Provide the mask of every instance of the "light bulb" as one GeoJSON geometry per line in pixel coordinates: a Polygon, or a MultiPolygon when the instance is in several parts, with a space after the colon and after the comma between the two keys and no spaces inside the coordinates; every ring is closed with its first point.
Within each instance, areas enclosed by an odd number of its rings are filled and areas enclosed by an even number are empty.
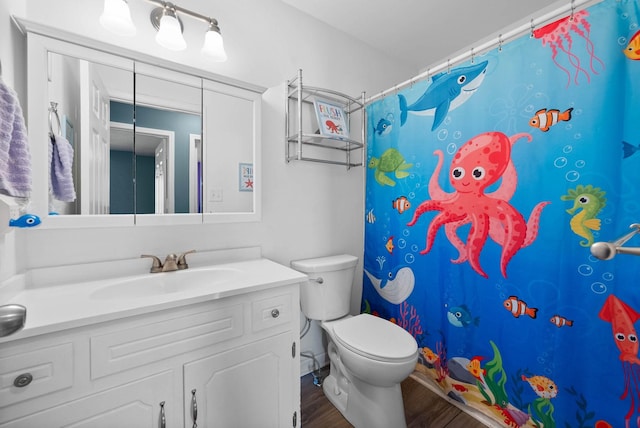
{"type": "Polygon", "coordinates": [[[203,54],[210,57],[214,61],[219,62],[223,62],[227,60],[227,56],[225,51],[222,37],[217,26],[212,23],[209,28],[205,35],[204,43],[202,47],[201,52],[203,54]]]}
{"type": "Polygon", "coordinates": [[[181,25],[174,13],[167,13],[167,9],[160,20],[159,30],[156,35],[155,39],[157,43],[166,48],[175,51],[185,50],[187,46],[182,34],[181,25]]]}
{"type": "Polygon", "coordinates": [[[132,21],[130,11],[126,0],[105,0],[103,12],[99,20],[102,26],[106,29],[116,34],[128,37],[132,37],[136,35],[136,28],[132,21]]]}

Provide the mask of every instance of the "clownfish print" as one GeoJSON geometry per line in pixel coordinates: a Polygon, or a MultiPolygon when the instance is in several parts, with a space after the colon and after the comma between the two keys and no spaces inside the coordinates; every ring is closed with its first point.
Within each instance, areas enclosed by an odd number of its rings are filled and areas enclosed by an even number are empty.
{"type": "Polygon", "coordinates": [[[634,60],[640,60],[640,31],[637,31],[632,37],[623,52],[629,59],[634,60]]]}
{"type": "Polygon", "coordinates": [[[536,112],[534,116],[530,119],[529,124],[531,126],[539,129],[544,132],[547,132],[551,127],[562,121],[567,121],[571,120],[571,116],[573,108],[570,108],[565,111],[561,112],[557,109],[542,109],[536,112]]]}
{"type": "Polygon", "coordinates": [[[550,322],[557,326],[559,328],[564,326],[568,326],[569,327],[573,326],[573,321],[559,315],[554,315],[550,320],[550,322]]]}
{"type": "Polygon", "coordinates": [[[504,306],[513,316],[517,318],[523,315],[527,315],[534,319],[536,318],[538,309],[536,308],[529,308],[526,303],[522,300],[515,296],[511,296],[504,301],[504,306]]]}
{"type": "Polygon", "coordinates": [[[402,196],[392,201],[392,208],[396,209],[397,210],[400,215],[409,209],[410,209],[411,205],[406,196],[402,196]]]}

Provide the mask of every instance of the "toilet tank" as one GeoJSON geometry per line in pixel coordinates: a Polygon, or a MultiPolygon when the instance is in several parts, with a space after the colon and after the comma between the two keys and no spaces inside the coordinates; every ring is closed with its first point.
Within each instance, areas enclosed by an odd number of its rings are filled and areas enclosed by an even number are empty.
{"type": "Polygon", "coordinates": [[[308,275],[309,279],[301,285],[300,294],[301,309],[305,316],[313,320],[325,321],[340,318],[348,314],[350,309],[351,293],[355,270],[358,261],[357,257],[347,254],[292,261],[290,267],[308,275]]]}

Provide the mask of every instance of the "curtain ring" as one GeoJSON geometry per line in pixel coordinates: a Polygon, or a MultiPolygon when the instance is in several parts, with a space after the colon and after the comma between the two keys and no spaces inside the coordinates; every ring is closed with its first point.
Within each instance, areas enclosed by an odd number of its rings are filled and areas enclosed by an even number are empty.
{"type": "Polygon", "coordinates": [[[571,0],[571,10],[570,21],[572,21],[574,20],[575,6],[575,0],[571,0]]]}
{"type": "Polygon", "coordinates": [[[427,80],[426,78],[427,82],[428,83],[431,78],[430,73],[430,68],[428,68],[427,71],[427,76],[426,74],[427,80]]]}
{"type": "Polygon", "coordinates": [[[533,17],[530,22],[530,26],[531,30],[530,34],[530,38],[534,38],[534,22],[533,17]]]}
{"type": "Polygon", "coordinates": [[[498,51],[501,52],[502,50],[503,41],[502,38],[502,34],[499,34],[498,39],[498,51]]]}
{"type": "Polygon", "coordinates": [[[472,46],[471,51],[471,64],[474,64],[475,58],[474,49],[472,46]]]}
{"type": "Polygon", "coordinates": [[[449,60],[448,58],[447,63],[447,74],[450,74],[451,70],[450,58],[449,60]]]}

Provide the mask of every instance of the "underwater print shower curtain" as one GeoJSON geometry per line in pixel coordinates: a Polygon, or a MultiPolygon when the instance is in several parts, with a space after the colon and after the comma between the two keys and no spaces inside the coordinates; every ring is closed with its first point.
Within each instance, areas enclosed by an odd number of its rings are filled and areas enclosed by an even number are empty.
{"type": "MultiPolygon", "coordinates": [[[[640,315],[640,257],[620,254],[610,260],[600,260],[590,253],[593,242],[614,240],[629,231],[630,225],[640,221],[640,6],[637,0],[607,0],[538,28],[528,34],[367,105],[367,177],[365,211],[365,248],[362,310],[391,320],[414,335],[421,351],[417,372],[453,399],[478,410],[504,427],[640,427],[640,361],[638,335],[640,315]]],[[[625,246],[640,246],[640,237],[635,236],[625,246]]]]}

